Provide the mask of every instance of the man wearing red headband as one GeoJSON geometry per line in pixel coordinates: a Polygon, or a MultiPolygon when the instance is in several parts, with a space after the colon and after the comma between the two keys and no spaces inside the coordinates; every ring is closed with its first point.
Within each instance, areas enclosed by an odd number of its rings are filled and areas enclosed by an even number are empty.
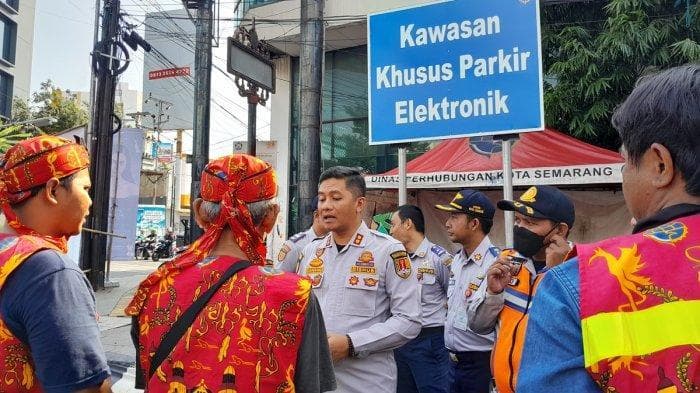
{"type": "Polygon", "coordinates": [[[85,276],[76,263],[66,256],[68,237],[80,233],[91,204],[88,192],[91,184],[88,171],[89,157],[84,147],[61,138],[50,136],[39,136],[21,142],[9,149],[0,164],[0,203],[4,216],[0,231],[0,391],[23,392],[109,392],[109,372],[97,325],[94,294],[85,276]]]}
{"type": "Polygon", "coordinates": [[[201,177],[201,198],[195,199],[193,207],[197,224],[206,231],[183,255],[164,264],[142,282],[126,312],[135,317],[132,332],[137,351],[137,387],[146,389],[149,393],[173,391],[252,392],[321,392],[335,389],[335,380],[322,317],[316,298],[311,294],[311,283],[306,279],[265,266],[264,236],[272,230],[278,213],[276,174],[270,165],[254,157],[238,154],[217,159],[207,165],[201,177]]]}

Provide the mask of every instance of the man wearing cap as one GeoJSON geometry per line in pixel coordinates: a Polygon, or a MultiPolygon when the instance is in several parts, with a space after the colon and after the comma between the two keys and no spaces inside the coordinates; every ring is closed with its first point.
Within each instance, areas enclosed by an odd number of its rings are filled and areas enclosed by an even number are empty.
{"type": "Polygon", "coordinates": [[[696,392],[700,386],[700,165],[700,64],[695,63],[669,69],[640,78],[632,92],[613,114],[612,123],[622,141],[621,152],[625,162],[622,171],[622,188],[627,208],[637,221],[631,235],[615,237],[592,244],[577,244],[572,253],[575,257],[550,270],[541,281],[531,309],[517,388],[517,392],[590,392],[595,391],[629,393],[644,392],[696,392]]]}
{"type": "Polygon", "coordinates": [[[307,279],[265,266],[265,246],[262,237],[273,229],[278,212],[276,174],[270,165],[252,156],[237,154],[213,160],[205,168],[201,178],[201,197],[193,202],[196,223],[206,231],[187,251],[172,261],[164,263],[141,283],[125,313],[135,316],[131,334],[137,350],[137,387],[152,392],[170,391],[225,392],[278,392],[285,391],[320,392],[333,390],[335,386],[331,361],[321,311],[307,279]]]}
{"type": "Polygon", "coordinates": [[[304,250],[298,273],[310,277],[324,314],[339,393],[396,393],[397,374],[393,351],[417,336],[420,330],[421,312],[420,293],[413,266],[402,244],[392,237],[369,229],[362,219],[362,212],[365,206],[366,185],[362,174],[358,169],[345,167],[332,167],[321,173],[319,188],[319,213],[324,224],[330,231],[327,236],[310,244],[304,250]]]}
{"type": "Polygon", "coordinates": [[[318,214],[318,196],[314,196],[310,205],[310,209],[313,213],[313,222],[311,227],[307,230],[294,235],[285,242],[279,252],[275,266],[277,269],[288,272],[296,272],[298,266],[299,258],[304,247],[312,242],[325,236],[328,232],[323,225],[318,214]]]}
{"type": "Polygon", "coordinates": [[[446,223],[447,233],[451,241],[460,244],[461,248],[455,256],[451,265],[451,275],[448,288],[448,309],[445,327],[445,345],[449,352],[450,361],[451,393],[466,392],[482,393],[488,391],[491,376],[489,361],[494,341],[494,333],[481,335],[470,330],[468,324],[467,309],[480,285],[486,276],[486,272],[498,256],[499,251],[491,242],[488,235],[493,224],[495,208],[491,201],[481,192],[466,189],[457,193],[448,205],[436,205],[437,209],[450,213],[446,223]]]}
{"type": "Polygon", "coordinates": [[[425,219],[420,208],[413,205],[402,205],[391,216],[391,236],[402,242],[410,256],[412,266],[416,269],[416,277],[421,287],[422,319],[422,329],[418,336],[402,347],[395,350],[398,373],[397,393],[446,393],[448,389],[448,355],[444,342],[444,327],[447,309],[447,293],[452,255],[440,246],[433,243],[425,237],[425,219]]]}
{"type": "Polygon", "coordinates": [[[0,230],[0,374],[0,390],[12,392],[66,392],[71,391],[110,392],[109,368],[100,340],[94,294],[89,282],[77,264],[66,256],[68,237],[80,234],[92,201],[88,193],[91,183],[88,171],[89,159],[87,150],[78,144],[53,136],[40,136],[20,142],[8,150],[1,164],[0,175],[0,202],[5,219],[0,230]]]}
{"type": "Polygon", "coordinates": [[[552,186],[536,186],[529,189],[514,201],[502,200],[496,205],[502,210],[515,212],[514,241],[514,250],[504,250],[488,271],[486,283],[482,284],[468,310],[469,327],[476,332],[484,334],[497,330],[497,337],[491,362],[491,367],[498,393],[515,392],[518,371],[527,323],[527,314],[542,272],[563,262],[571,248],[566,239],[574,221],[574,205],[564,193],[552,186]]]}

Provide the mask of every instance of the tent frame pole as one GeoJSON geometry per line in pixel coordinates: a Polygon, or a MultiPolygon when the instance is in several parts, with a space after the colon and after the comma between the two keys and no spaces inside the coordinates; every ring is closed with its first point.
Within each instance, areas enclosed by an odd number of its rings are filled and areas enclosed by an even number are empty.
{"type": "Polygon", "coordinates": [[[407,170],[406,145],[400,145],[398,148],[398,167],[399,177],[398,200],[398,205],[401,206],[407,204],[407,178],[406,174],[407,170]]]}
{"type": "MultiPolygon", "coordinates": [[[[512,158],[512,143],[518,139],[518,134],[509,134],[495,137],[502,140],[503,172],[503,177],[504,181],[503,186],[503,197],[507,200],[513,200],[512,158]]],[[[510,211],[504,211],[504,218],[505,244],[506,248],[512,248],[514,245],[513,231],[514,223],[514,212],[510,211]]]]}

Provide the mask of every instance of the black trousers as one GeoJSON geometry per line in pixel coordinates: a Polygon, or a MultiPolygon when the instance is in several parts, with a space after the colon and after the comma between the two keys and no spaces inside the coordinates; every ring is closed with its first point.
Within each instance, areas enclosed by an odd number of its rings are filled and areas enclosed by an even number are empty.
{"type": "Polygon", "coordinates": [[[489,384],[492,377],[490,366],[491,351],[487,352],[466,352],[450,353],[450,372],[450,393],[489,393],[489,384]]]}

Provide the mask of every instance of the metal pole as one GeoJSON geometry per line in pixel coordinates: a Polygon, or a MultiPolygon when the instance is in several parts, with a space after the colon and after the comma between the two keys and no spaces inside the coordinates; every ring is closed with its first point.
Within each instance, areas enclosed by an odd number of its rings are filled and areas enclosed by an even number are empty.
{"type": "Polygon", "coordinates": [[[247,94],[248,102],[248,138],[247,154],[252,156],[256,156],[256,114],[259,97],[255,94],[247,94]]]}
{"type": "MultiPolygon", "coordinates": [[[[502,141],[503,165],[503,170],[504,180],[503,191],[504,199],[509,200],[513,199],[512,168],[512,159],[511,154],[512,140],[505,137],[502,141]]],[[[504,211],[504,224],[506,247],[511,249],[513,246],[513,236],[514,216],[514,212],[510,211],[504,211]]]]}
{"type": "Polygon", "coordinates": [[[324,27],[323,23],[324,7],[324,0],[301,0],[301,28],[300,79],[301,83],[300,94],[300,126],[299,147],[299,192],[298,205],[300,229],[310,227],[313,220],[313,214],[309,207],[311,199],[317,194],[318,180],[320,176],[321,164],[321,130],[322,90],[324,49],[324,27]]]}
{"type": "MultiPolygon", "coordinates": [[[[114,63],[117,56],[116,46],[106,45],[99,49],[110,51],[111,58],[105,62],[97,77],[95,111],[94,116],[91,121],[94,132],[91,144],[91,155],[92,159],[90,169],[93,187],[91,191],[93,203],[89,227],[101,231],[107,231],[109,220],[109,208],[110,182],[104,180],[109,178],[111,174],[112,146],[114,99],[116,77],[113,73],[114,63]]],[[[106,238],[84,232],[81,243],[80,267],[85,270],[89,269],[88,276],[89,280],[95,289],[102,289],[104,285],[104,272],[106,260],[106,238]]],[[[102,25],[101,42],[108,43],[117,35],[119,20],[120,0],[105,0],[105,4],[102,25]]],[[[103,56],[96,52],[94,56],[103,56]]]]}
{"type": "MultiPolygon", "coordinates": [[[[109,231],[107,232],[113,233],[114,229],[117,205],[118,207],[117,200],[118,184],[120,176],[119,170],[120,168],[120,161],[121,143],[122,129],[117,134],[117,143],[116,164],[114,174],[115,174],[114,181],[114,188],[112,191],[112,202],[110,216],[109,231]]],[[[113,283],[110,282],[111,256],[114,237],[110,236],[107,240],[108,241],[106,266],[105,271],[105,287],[115,287],[119,286],[119,282],[113,283]]]]}
{"type": "MultiPolygon", "coordinates": [[[[94,119],[95,113],[95,91],[97,79],[93,72],[90,81],[89,102],[89,106],[90,120],[94,119]]],[[[95,0],[95,16],[94,23],[93,46],[93,51],[98,41],[100,26],[99,27],[100,17],[100,10],[101,0],[95,0]]],[[[91,146],[92,135],[92,131],[93,131],[91,122],[88,122],[86,128],[85,135],[84,135],[87,146],[91,146]]]]}
{"type": "Polygon", "coordinates": [[[201,181],[201,174],[209,160],[209,139],[211,84],[213,0],[201,0],[197,8],[196,29],[195,64],[195,109],[193,119],[193,144],[190,201],[190,241],[191,243],[203,233],[195,223],[193,206],[194,200],[198,197],[201,181]]]}
{"type": "Polygon", "coordinates": [[[406,155],[406,147],[398,147],[398,159],[399,181],[399,186],[398,195],[399,193],[398,202],[399,206],[407,204],[407,187],[406,168],[407,164],[406,155]]]}

